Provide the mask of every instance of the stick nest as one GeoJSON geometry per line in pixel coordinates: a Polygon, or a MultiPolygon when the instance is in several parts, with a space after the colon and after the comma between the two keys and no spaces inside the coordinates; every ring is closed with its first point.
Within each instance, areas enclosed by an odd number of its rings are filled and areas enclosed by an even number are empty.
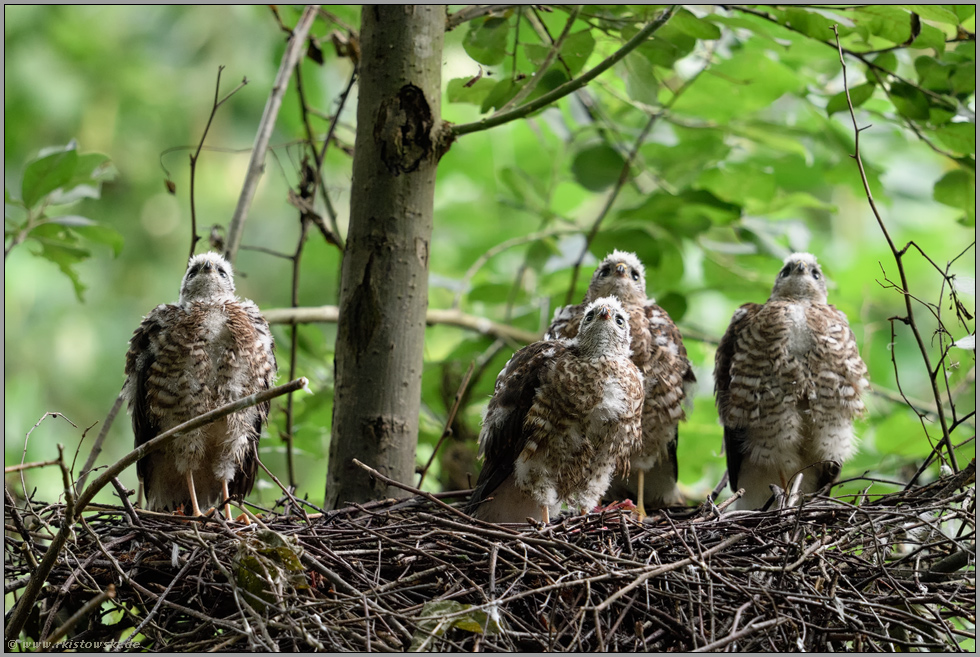
{"type": "MultiPolygon", "coordinates": [[[[90,646],[131,637],[134,642],[116,648],[156,651],[257,650],[406,651],[484,650],[533,651],[653,650],[826,651],[956,650],[973,647],[975,615],[975,475],[972,468],[924,487],[880,497],[819,498],[803,506],[763,512],[719,512],[712,506],[657,513],[641,524],[621,510],[566,518],[546,528],[480,524],[430,495],[366,504],[319,515],[267,515],[248,528],[212,517],[205,522],[107,507],[87,512],[52,573],[24,634],[33,639],[88,641],[90,646]]],[[[21,589],[65,514],[62,504],[18,511],[5,506],[5,592],[21,589]]]]}

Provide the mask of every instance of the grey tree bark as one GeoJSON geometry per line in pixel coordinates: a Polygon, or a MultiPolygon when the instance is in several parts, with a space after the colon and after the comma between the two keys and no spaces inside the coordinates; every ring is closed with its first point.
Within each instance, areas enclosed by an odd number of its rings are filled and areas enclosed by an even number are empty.
{"type": "Polygon", "coordinates": [[[355,458],[395,480],[410,484],[414,470],[420,403],[428,271],[436,166],[450,139],[441,121],[441,71],[446,12],[445,6],[377,5],[362,7],[359,89],[349,231],[342,267],[338,332],[335,355],[335,393],[325,508],[405,494],[376,481],[351,462],[355,458]]]}

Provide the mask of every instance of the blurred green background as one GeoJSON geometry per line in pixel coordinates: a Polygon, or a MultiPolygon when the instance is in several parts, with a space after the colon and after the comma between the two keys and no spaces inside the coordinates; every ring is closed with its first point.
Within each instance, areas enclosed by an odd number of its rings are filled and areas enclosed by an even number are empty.
{"type": "MultiPolygon", "coordinates": [[[[765,301],[783,256],[796,249],[816,253],[831,283],[830,301],[848,314],[876,391],[858,428],[860,451],[843,476],[871,475],[896,480],[908,477],[932,448],[915,413],[897,400],[896,369],[905,395],[927,408],[935,405],[924,363],[907,327],[897,322],[894,341],[888,318],[905,315],[903,296],[881,284],[899,280],[893,256],[869,208],[853,158],[853,128],[839,101],[843,83],[837,51],[826,44],[828,25],[840,22],[844,46],[867,56],[848,59],[848,82],[860,96],[861,150],[877,204],[897,246],[913,241],[940,267],[965,252],[950,268],[958,299],[975,315],[975,42],[957,32],[975,33],[974,8],[945,8],[922,17],[919,35],[908,33],[908,11],[769,9],[765,18],[745,9],[683,8],[654,38],[581,92],[532,117],[459,138],[439,165],[431,255],[430,308],[459,307],[467,313],[541,332],[569,289],[572,265],[651,112],[661,112],[625,185],[597,234],[572,297],[580,301],[595,263],[614,248],[636,251],[647,266],[648,290],[680,323],[699,381],[688,423],[681,426],[680,480],[690,498],[703,498],[725,471],[712,393],[714,346],[739,304],[765,301]],[[507,239],[516,243],[491,253],[470,278],[466,271],[507,239]]],[[[25,167],[44,148],[76,142],[79,152],[105,154],[119,173],[93,198],[50,209],[50,214],[82,215],[115,232],[93,242],[66,229],[91,256],[74,265],[84,296],[31,238],[13,248],[5,260],[4,329],[5,464],[48,460],[61,442],[80,467],[123,382],[124,357],[131,332],[155,305],[176,300],[190,242],[189,157],[207,123],[220,64],[222,96],[245,77],[249,83],[218,110],[196,170],[196,209],[205,237],[212,224],[226,225],[234,209],[257,128],[286,40],[269,7],[171,7],[5,6],[5,188],[19,199],[25,167]],[[177,194],[165,190],[169,171],[177,194]]],[[[446,34],[443,118],[458,124],[474,121],[500,106],[530,78],[547,54],[543,34],[559,35],[569,17],[566,8],[485,15],[446,34]]],[[[462,374],[475,361],[478,372],[451,438],[425,480],[432,491],[464,481],[495,375],[519,344],[494,345],[491,338],[445,325],[427,331],[418,463],[425,464],[438,440],[462,374]]],[[[298,212],[286,199],[299,180],[305,132],[294,84],[283,104],[236,266],[238,293],[269,309],[290,304],[291,262],[268,252],[292,254],[299,238],[298,212]]],[[[334,325],[300,327],[298,374],[310,377],[313,394],[297,395],[294,446],[299,493],[322,503],[331,419],[334,325]]],[[[614,51],[656,8],[587,6],[578,16],[558,62],[543,77],[536,95],[597,64],[614,51]]],[[[335,54],[328,35],[358,27],[360,9],[331,6],[313,27],[325,62],[303,61],[303,81],[315,131],[322,139],[353,66],[335,54]]],[[[905,258],[912,293],[936,312],[952,336],[936,335],[937,317],[919,304],[915,315],[936,368],[946,347],[973,332],[973,321],[957,324],[947,283],[913,248],[905,258]]],[[[955,404],[961,467],[975,454],[975,351],[953,347],[937,380],[955,404]]],[[[313,231],[302,255],[299,305],[336,304],[340,253],[313,231]]],[[[349,200],[356,86],[326,159],[324,177],[344,235],[349,200]]],[[[285,481],[282,404],[275,404],[260,450],[263,461],[285,481]]],[[[118,415],[98,464],[112,463],[133,447],[129,418],[118,415]]],[[[28,470],[25,483],[41,500],[56,501],[62,489],[57,467],[28,470]]],[[[268,506],[281,494],[262,474],[251,499],[268,506]]],[[[276,325],[281,383],[287,379],[289,334],[276,325]]],[[[24,214],[8,202],[6,229],[15,229],[24,214]]],[[[934,442],[942,433],[931,414],[923,424],[934,442]]],[[[282,22],[295,25],[299,9],[281,7],[282,22]]],[[[135,468],[122,481],[135,489],[135,468]]]]}

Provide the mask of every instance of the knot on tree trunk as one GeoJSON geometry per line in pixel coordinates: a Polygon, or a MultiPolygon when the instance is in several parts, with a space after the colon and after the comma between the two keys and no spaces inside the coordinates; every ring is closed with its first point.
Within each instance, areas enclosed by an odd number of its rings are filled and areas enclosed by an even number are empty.
{"type": "Polygon", "coordinates": [[[433,144],[431,134],[434,123],[430,107],[422,90],[413,84],[407,84],[400,89],[396,95],[383,101],[379,108],[374,131],[374,136],[377,141],[381,158],[391,173],[396,176],[402,173],[409,173],[417,170],[421,162],[433,154],[433,144]]]}

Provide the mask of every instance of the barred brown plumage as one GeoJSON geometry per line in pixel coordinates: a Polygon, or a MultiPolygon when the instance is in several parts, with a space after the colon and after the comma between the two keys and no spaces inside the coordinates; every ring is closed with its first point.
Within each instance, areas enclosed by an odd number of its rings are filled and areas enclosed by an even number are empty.
{"type": "Polygon", "coordinates": [[[628,471],[630,454],[639,446],[643,388],[642,377],[629,358],[630,333],[627,314],[615,298],[596,299],[586,309],[576,338],[536,342],[516,352],[499,375],[480,433],[480,444],[485,463],[467,509],[474,517],[493,522],[522,522],[528,517],[547,522],[563,501],[579,511],[592,509],[607,489],[614,470],[628,471]]]}
{"type": "MultiPolygon", "coordinates": [[[[272,334],[254,302],[236,297],[231,266],[216,252],[191,257],[181,286],[178,304],[162,304],[148,314],[134,333],[126,358],[124,395],[129,402],[136,447],[171,428],[227,403],[271,387],[277,372],[272,334]]],[[[200,508],[231,497],[240,498],[251,491],[257,467],[257,445],[262,425],[271,407],[268,402],[233,414],[177,439],[170,447],[142,458],[136,468],[145,493],[147,508],[154,510],[179,510],[189,503],[192,514],[201,515],[200,508]]]]}
{"type": "Polygon", "coordinates": [[[852,421],[866,410],[860,396],[868,386],[866,366],[860,356],[845,314],[827,303],[826,283],[816,258],[808,253],[795,253],[786,258],[766,304],[749,303],[738,308],[717,350],[715,365],[715,394],[722,425],[731,489],[745,488],[745,496],[736,504],[741,508],[760,508],[771,496],[769,484],[779,484],[784,490],[798,471],[803,471],[800,493],[812,493],[837,479],[840,467],[855,452],[852,421]]]}
{"type": "Polygon", "coordinates": [[[676,484],[678,478],[677,459],[678,424],[685,416],[683,403],[695,381],[695,376],[679,331],[666,312],[646,297],[645,269],[635,254],[616,250],[601,262],[594,273],[583,303],[557,309],[553,321],[545,335],[546,339],[575,337],[585,307],[597,297],[612,296],[619,300],[628,314],[630,323],[632,360],[644,377],[645,394],[642,421],[642,444],[632,458],[632,469],[636,476],[615,479],[610,494],[614,496],[636,495],[640,518],[646,515],[645,507],[658,508],[680,503],[682,498],[676,484]]]}

